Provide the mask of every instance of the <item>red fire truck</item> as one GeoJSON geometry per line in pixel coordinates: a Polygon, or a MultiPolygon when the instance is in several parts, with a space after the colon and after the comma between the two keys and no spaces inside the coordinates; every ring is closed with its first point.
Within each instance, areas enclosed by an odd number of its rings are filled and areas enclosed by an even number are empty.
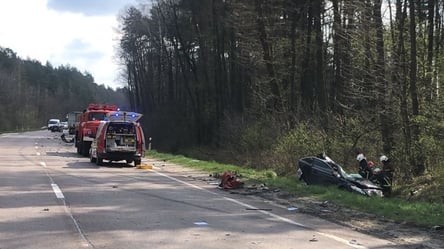
{"type": "Polygon", "coordinates": [[[77,153],[88,157],[91,145],[91,144],[96,134],[100,121],[107,119],[107,113],[114,111],[119,111],[116,105],[99,104],[91,103],[78,117],[79,120],[76,122],[75,131],[75,146],[77,149],[77,153]]]}

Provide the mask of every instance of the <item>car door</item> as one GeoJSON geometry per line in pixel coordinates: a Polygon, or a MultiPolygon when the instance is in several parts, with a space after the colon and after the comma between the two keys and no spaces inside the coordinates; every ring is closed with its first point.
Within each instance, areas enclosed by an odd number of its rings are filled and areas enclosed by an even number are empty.
{"type": "Polygon", "coordinates": [[[333,170],[328,164],[328,163],[322,160],[316,158],[313,162],[312,173],[315,182],[319,184],[328,184],[326,185],[332,184],[336,184],[338,180],[337,180],[333,170]]]}

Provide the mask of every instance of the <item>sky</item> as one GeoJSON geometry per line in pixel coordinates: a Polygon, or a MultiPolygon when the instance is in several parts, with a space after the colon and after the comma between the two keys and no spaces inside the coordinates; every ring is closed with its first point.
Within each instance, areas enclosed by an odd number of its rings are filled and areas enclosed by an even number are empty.
{"type": "Polygon", "coordinates": [[[137,6],[140,0],[0,0],[0,47],[9,48],[16,52],[18,56],[24,59],[38,60],[44,65],[48,62],[55,67],[66,65],[77,68],[80,72],[88,72],[93,76],[96,83],[114,88],[125,86],[125,80],[121,77],[116,54],[119,36],[117,31],[118,25],[118,15],[129,6],[137,6]]]}

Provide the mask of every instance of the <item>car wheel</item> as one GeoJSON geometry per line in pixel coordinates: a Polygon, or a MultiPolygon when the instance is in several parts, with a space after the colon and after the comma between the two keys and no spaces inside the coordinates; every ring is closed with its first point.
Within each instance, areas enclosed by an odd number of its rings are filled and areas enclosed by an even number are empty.
{"type": "Polygon", "coordinates": [[[82,153],[82,144],[84,143],[77,141],[75,142],[77,146],[77,152],[80,156],[82,153]]]}
{"type": "Polygon", "coordinates": [[[81,151],[83,153],[80,153],[84,156],[88,156],[89,155],[89,151],[91,144],[86,142],[82,142],[81,151]]]}

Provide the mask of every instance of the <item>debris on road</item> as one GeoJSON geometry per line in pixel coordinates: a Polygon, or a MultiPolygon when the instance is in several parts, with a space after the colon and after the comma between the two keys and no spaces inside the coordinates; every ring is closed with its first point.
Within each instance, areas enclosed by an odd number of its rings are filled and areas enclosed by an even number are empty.
{"type": "Polygon", "coordinates": [[[272,211],[272,209],[270,208],[246,208],[246,210],[250,210],[251,212],[251,210],[256,211],[272,211]]]}
{"type": "Polygon", "coordinates": [[[221,177],[221,181],[219,185],[219,187],[223,188],[224,189],[233,189],[242,188],[244,184],[244,183],[237,178],[237,175],[231,172],[227,171],[226,173],[225,171],[221,177]]]}
{"type": "Polygon", "coordinates": [[[142,165],[137,165],[136,168],[139,169],[151,169],[154,167],[152,165],[146,164],[140,164],[142,165]]]}

